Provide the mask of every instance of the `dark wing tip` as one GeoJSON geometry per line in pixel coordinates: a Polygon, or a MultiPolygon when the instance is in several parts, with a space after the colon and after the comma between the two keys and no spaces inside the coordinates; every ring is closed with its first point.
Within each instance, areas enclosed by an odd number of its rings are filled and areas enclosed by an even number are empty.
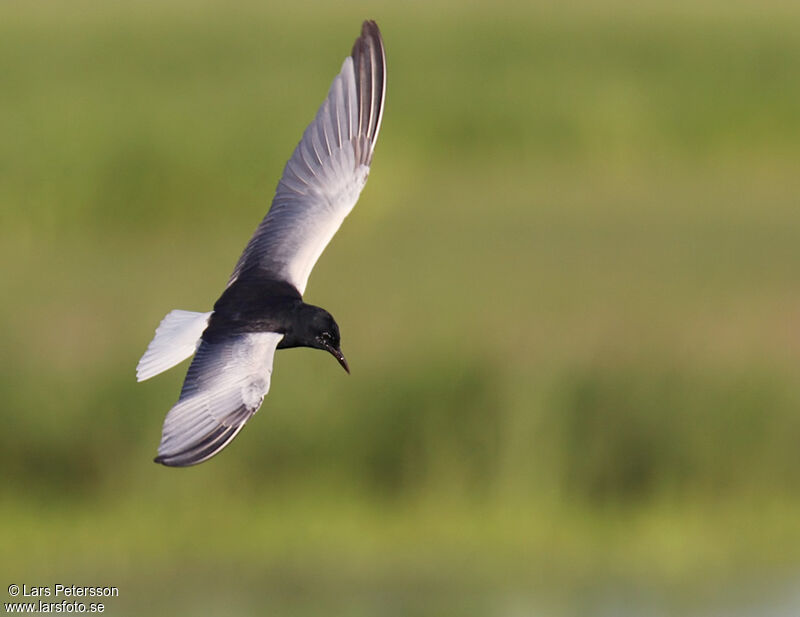
{"type": "Polygon", "coordinates": [[[362,36],[375,38],[382,46],[382,40],[380,30],[376,22],[368,19],[362,23],[362,36]]]}
{"type": "Polygon", "coordinates": [[[213,457],[225,448],[233,439],[245,424],[244,421],[237,425],[231,426],[221,426],[201,440],[178,452],[156,456],[154,462],[170,467],[187,467],[201,463],[213,457]]]}
{"type": "Polygon", "coordinates": [[[380,30],[373,20],[365,20],[362,25],[361,35],[354,43],[351,55],[353,60],[359,111],[359,136],[366,140],[366,147],[362,149],[362,162],[366,164],[370,163],[381,124],[386,84],[386,62],[384,46],[380,30]]]}
{"type": "Polygon", "coordinates": [[[354,43],[351,55],[355,58],[362,46],[370,42],[378,48],[383,49],[383,43],[381,33],[377,23],[373,20],[365,20],[362,24],[361,33],[360,37],[354,43]]]}

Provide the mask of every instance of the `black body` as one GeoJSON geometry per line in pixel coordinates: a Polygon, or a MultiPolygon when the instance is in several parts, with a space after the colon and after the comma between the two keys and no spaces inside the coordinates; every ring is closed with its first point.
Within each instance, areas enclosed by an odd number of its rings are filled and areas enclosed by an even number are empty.
{"type": "Polygon", "coordinates": [[[275,332],[285,335],[278,345],[278,349],[304,346],[328,351],[337,358],[345,370],[350,371],[340,349],[340,335],[338,326],[331,314],[319,307],[304,303],[301,294],[288,282],[266,278],[256,273],[249,273],[245,277],[235,280],[223,293],[214,306],[214,311],[202,336],[203,340],[213,343],[241,334],[255,332],[275,332]]]}

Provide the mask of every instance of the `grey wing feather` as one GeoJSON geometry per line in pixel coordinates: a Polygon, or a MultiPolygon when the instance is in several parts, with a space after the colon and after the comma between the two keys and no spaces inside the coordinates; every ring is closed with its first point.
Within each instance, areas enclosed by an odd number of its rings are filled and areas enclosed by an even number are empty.
{"type": "Polygon", "coordinates": [[[366,181],[381,123],[385,93],[385,54],[379,29],[373,21],[365,21],[360,36],[331,86],[328,95],[286,165],[270,209],[251,239],[235,268],[228,285],[252,270],[258,270],[272,278],[289,281],[302,295],[314,264],[355,204],[366,181]]]}
{"type": "Polygon", "coordinates": [[[171,466],[185,466],[197,464],[211,458],[231,442],[251,416],[257,411],[269,389],[274,353],[282,335],[275,333],[266,332],[240,335],[217,342],[202,341],[189,368],[179,399],[166,416],[156,462],[171,466]]]}

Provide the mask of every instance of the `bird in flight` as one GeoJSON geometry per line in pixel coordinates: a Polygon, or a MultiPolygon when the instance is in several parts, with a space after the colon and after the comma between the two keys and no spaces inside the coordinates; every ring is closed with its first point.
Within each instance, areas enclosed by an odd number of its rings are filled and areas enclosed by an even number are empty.
{"type": "Polygon", "coordinates": [[[162,321],[137,367],[137,381],[149,379],[194,354],[177,403],[167,412],[156,462],[169,466],[189,466],[208,460],[228,445],[257,410],[269,390],[275,350],[305,346],[330,352],[349,374],[349,368],[340,347],[339,327],[326,310],[306,303],[301,299],[313,266],[355,204],[366,182],[382,119],[386,72],[384,46],[378,26],[372,21],[364,21],[360,35],[331,86],[327,96],[286,165],[269,210],[245,248],[223,292],[209,313],[172,310],[162,321]]]}

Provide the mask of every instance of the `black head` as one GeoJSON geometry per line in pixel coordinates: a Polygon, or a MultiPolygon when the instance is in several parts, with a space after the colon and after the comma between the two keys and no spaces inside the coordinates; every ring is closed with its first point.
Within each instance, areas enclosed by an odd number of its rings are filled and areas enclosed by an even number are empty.
{"type": "Polygon", "coordinates": [[[349,373],[349,366],[340,348],[340,335],[338,325],[328,312],[318,307],[306,305],[301,320],[302,335],[303,345],[327,351],[333,355],[344,369],[349,373]]]}

